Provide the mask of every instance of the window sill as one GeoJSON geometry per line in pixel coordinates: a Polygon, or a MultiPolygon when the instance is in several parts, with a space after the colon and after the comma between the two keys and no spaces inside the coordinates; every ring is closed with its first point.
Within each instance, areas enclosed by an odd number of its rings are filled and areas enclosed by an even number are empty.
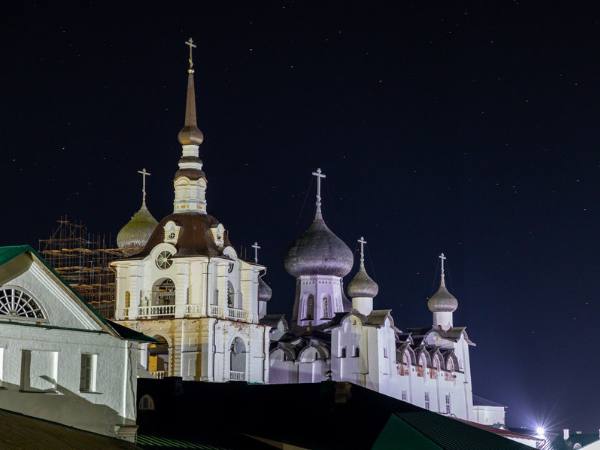
{"type": "Polygon", "coordinates": [[[79,392],[82,394],[102,395],[103,394],[102,392],[94,391],[80,390],[79,392]]]}

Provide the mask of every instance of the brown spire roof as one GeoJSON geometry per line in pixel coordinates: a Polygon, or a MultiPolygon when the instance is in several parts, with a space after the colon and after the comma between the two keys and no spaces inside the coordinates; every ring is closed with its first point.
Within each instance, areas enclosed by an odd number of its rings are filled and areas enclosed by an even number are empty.
{"type": "Polygon", "coordinates": [[[200,145],[203,141],[203,134],[197,126],[196,109],[195,97],[194,76],[194,69],[188,69],[188,80],[185,117],[184,126],[178,134],[178,140],[181,145],[200,145]]]}

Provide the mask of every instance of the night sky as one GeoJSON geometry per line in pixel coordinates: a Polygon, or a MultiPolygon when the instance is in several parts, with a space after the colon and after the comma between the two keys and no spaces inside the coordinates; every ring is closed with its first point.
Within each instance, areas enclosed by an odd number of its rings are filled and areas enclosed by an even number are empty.
{"type": "Polygon", "coordinates": [[[320,166],[326,174],[323,205],[326,223],[354,250],[361,234],[367,239],[367,269],[380,286],[375,308],[392,308],[398,328],[425,326],[432,322],[425,301],[438,285],[440,251],[447,253],[448,287],[460,301],[454,324],[467,326],[470,338],[478,345],[471,352],[474,392],[507,405],[510,424],[532,426],[542,419],[551,427],[591,430],[600,428],[598,335],[600,258],[598,237],[600,182],[600,12],[570,5],[555,9],[526,2],[398,2],[400,10],[362,4],[281,1],[206,6],[209,2],[162,2],[159,10],[141,5],[109,8],[89,1],[61,10],[49,6],[51,2],[27,3],[5,10],[0,21],[2,68],[0,75],[0,183],[3,215],[1,244],[31,243],[48,236],[63,213],[85,222],[92,231],[115,234],[141,205],[139,168],[149,169],[149,208],[158,220],[172,211],[172,180],[181,151],[176,136],[183,123],[188,36],[198,44],[195,56],[198,121],[206,139],[200,150],[208,180],[208,211],[224,223],[237,250],[258,241],[263,247],[259,260],[269,268],[267,279],[275,292],[268,311],[291,313],[295,281],[282,269],[286,248],[310,224],[314,211],[315,181],[310,172],[320,166]]]}

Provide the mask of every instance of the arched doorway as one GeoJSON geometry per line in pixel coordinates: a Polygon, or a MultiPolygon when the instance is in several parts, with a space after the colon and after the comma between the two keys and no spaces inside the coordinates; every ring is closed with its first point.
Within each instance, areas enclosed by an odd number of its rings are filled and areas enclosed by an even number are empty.
{"type": "Polygon", "coordinates": [[[152,288],[152,292],[151,315],[156,316],[170,316],[174,315],[175,309],[175,301],[176,289],[173,280],[169,278],[165,278],[157,281],[152,288]]]}
{"type": "Polygon", "coordinates": [[[246,347],[242,339],[237,336],[233,341],[231,345],[230,352],[230,380],[235,381],[242,381],[246,380],[246,347]]]}
{"type": "Polygon", "coordinates": [[[154,378],[161,379],[169,375],[169,347],[165,338],[161,336],[154,336],[154,338],[157,342],[148,345],[148,370],[154,378]]]}

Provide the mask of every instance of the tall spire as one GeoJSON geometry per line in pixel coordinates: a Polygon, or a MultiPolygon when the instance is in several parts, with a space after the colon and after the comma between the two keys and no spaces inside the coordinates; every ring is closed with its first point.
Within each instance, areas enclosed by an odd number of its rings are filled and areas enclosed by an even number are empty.
{"type": "Polygon", "coordinates": [[[311,172],[313,173],[311,174],[317,178],[317,182],[316,205],[316,209],[315,218],[321,219],[322,217],[321,206],[321,180],[327,177],[326,176],[319,167],[315,172],[311,172]]]}
{"type": "Polygon", "coordinates": [[[142,195],[143,193],[142,202],[142,208],[146,208],[146,176],[150,176],[152,174],[148,172],[147,172],[145,168],[141,169],[143,170],[136,172],[142,175],[142,195]]]}
{"type": "Polygon", "coordinates": [[[192,38],[190,38],[184,43],[189,46],[189,56],[188,61],[189,65],[188,70],[188,79],[186,99],[186,105],[184,125],[178,135],[178,140],[181,145],[200,145],[203,141],[203,135],[197,126],[194,79],[193,58],[192,50],[197,47],[193,42],[192,38]]]}

